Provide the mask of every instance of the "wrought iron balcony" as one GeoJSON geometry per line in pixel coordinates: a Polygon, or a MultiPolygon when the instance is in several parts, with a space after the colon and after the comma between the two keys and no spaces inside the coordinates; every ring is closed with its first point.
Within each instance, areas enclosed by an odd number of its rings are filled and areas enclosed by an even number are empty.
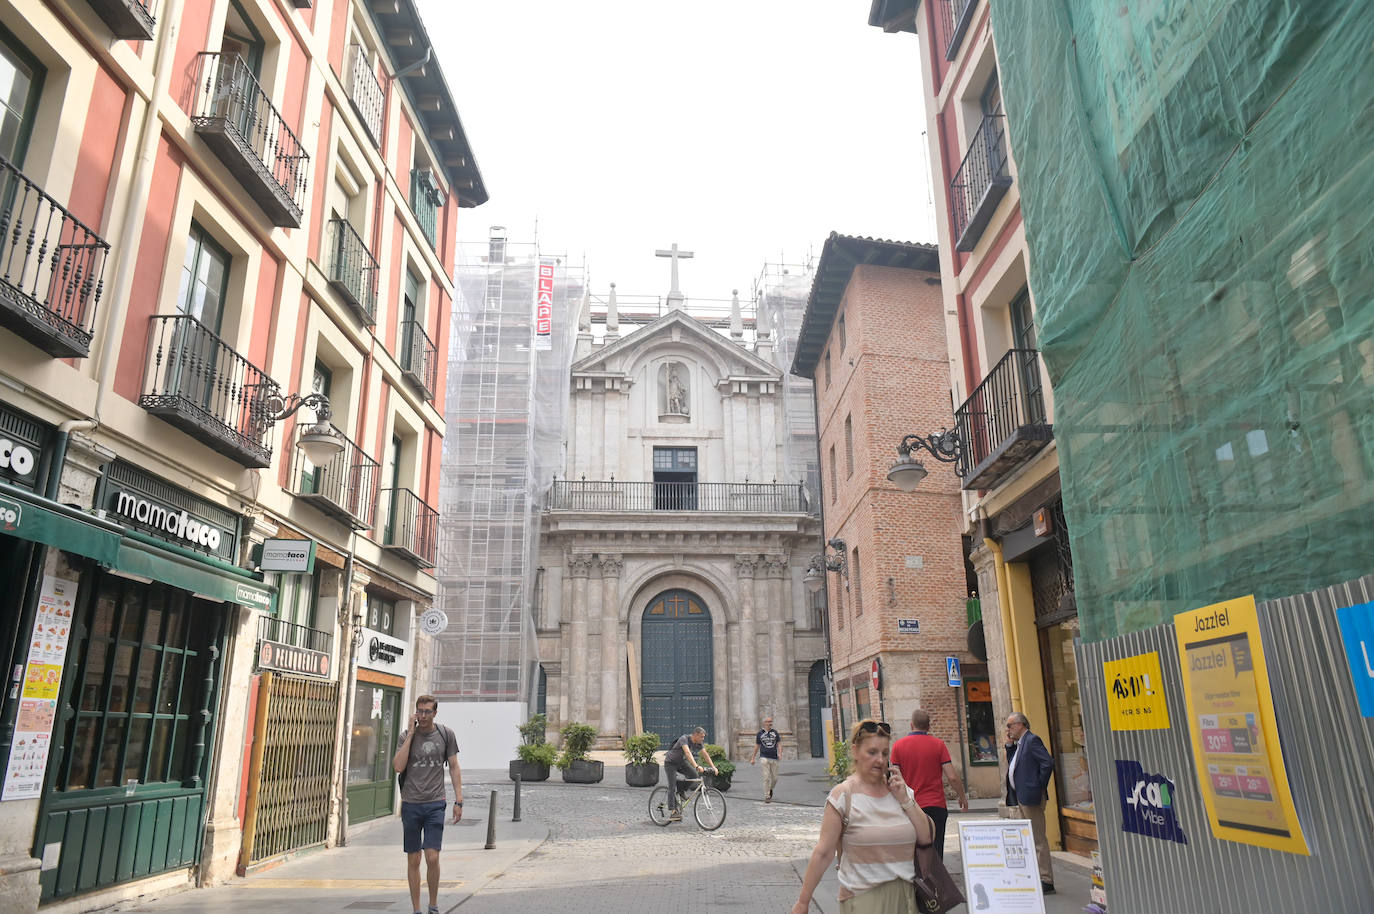
{"type": "Polygon", "coordinates": [[[381,143],[384,102],[384,93],[366,48],[359,44],[352,44],[349,49],[347,62],[348,72],[348,93],[353,106],[374,144],[380,148],[381,143]]]}
{"type": "Polygon", "coordinates": [[[1008,168],[1008,158],[1005,131],[1005,114],[985,115],[969,146],[961,166],[951,182],[953,230],[957,251],[970,251],[975,247],[998,204],[1012,183],[1008,168]]]}
{"type": "Polygon", "coordinates": [[[799,484],[658,482],[630,482],[575,480],[554,480],[545,505],[547,511],[606,512],[695,511],[708,513],[809,514],[811,510],[803,486],[799,484]]]}
{"type": "Polygon", "coordinates": [[[423,568],[434,566],[437,550],[438,524],[438,511],[423,502],[412,490],[401,488],[381,489],[382,518],[382,538],[379,544],[383,549],[396,552],[423,568]]]}
{"type": "Polygon", "coordinates": [[[262,419],[262,407],[268,396],[281,391],[278,384],[193,317],[182,315],[150,317],[148,369],[144,389],[137,404],[217,451],[248,467],[269,467],[273,451],[267,442],[269,424],[262,419]]]}
{"type": "Polygon", "coordinates": [[[445,196],[439,188],[431,169],[411,169],[410,205],[424,234],[432,247],[437,244],[437,212],[444,202],[445,196]]]}
{"type": "Polygon", "coordinates": [[[261,616],[258,625],[258,641],[268,641],[325,653],[330,653],[332,649],[332,636],[330,632],[320,630],[304,625],[268,616],[261,616]]]}
{"type": "Polygon", "coordinates": [[[116,38],[131,40],[150,40],[154,37],[155,19],[150,10],[148,0],[88,0],[88,3],[116,38]]]}
{"type": "MultiPolygon", "coordinates": [[[[324,513],[356,529],[367,529],[372,526],[377,499],[379,476],[379,464],[346,436],[336,425],[332,428],[345,447],[324,465],[314,465],[307,459],[303,450],[297,447],[293,472],[292,490],[296,497],[309,503],[324,513]]],[[[302,431],[306,426],[298,425],[302,431]]]]}
{"type": "Polygon", "coordinates": [[[401,323],[400,360],[403,376],[419,390],[426,401],[433,401],[437,385],[437,348],[425,332],[419,321],[409,320],[401,323]]]}
{"type": "Polygon", "coordinates": [[[956,58],[963,39],[972,20],[974,11],[977,5],[977,0],[942,0],[940,14],[943,20],[944,34],[948,37],[945,52],[946,59],[951,61],[956,58]]]}
{"type": "Polygon", "coordinates": [[[956,428],[964,444],[966,465],[970,468],[962,483],[965,490],[992,488],[1045,447],[1053,438],[1052,426],[1048,421],[1043,398],[1039,353],[1033,349],[1013,349],[1008,351],[955,413],[956,428]]]}
{"type": "Polygon", "coordinates": [[[329,222],[329,243],[330,248],[329,281],[367,326],[375,325],[375,319],[379,266],[361,237],[347,220],[334,216],[329,222]]]}
{"type": "Polygon", "coordinates": [[[89,354],[95,314],[103,291],[103,271],[110,244],[85,225],[4,158],[0,157],[0,306],[0,326],[6,327],[52,356],[80,358],[89,354]]]}
{"type": "Polygon", "coordinates": [[[276,226],[296,228],[301,225],[309,160],[309,155],[259,85],[250,68],[238,55],[207,52],[197,55],[194,70],[192,121],[196,130],[276,226]]]}

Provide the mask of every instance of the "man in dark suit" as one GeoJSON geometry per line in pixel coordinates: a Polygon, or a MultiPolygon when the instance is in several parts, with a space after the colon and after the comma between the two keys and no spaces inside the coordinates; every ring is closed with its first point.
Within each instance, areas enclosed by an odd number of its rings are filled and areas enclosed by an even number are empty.
{"type": "Polygon", "coordinates": [[[1054,763],[1042,740],[1030,731],[1028,719],[1021,712],[1014,712],[1007,718],[1005,747],[1008,763],[1006,802],[1015,817],[1029,819],[1032,828],[1043,892],[1049,894],[1055,891],[1050,853],[1046,835],[1045,812],[1048,785],[1054,770],[1054,763]]]}

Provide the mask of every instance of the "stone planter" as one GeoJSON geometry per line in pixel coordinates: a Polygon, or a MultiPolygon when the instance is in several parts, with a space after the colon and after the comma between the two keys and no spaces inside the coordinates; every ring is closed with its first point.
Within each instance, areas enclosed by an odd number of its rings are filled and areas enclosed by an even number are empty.
{"type": "Polygon", "coordinates": [[[660,767],[657,763],[651,762],[643,764],[626,764],[625,769],[625,779],[628,786],[635,787],[652,787],[659,783],[660,767]]]}
{"type": "Polygon", "coordinates": [[[600,761],[586,760],[577,760],[570,763],[570,767],[562,770],[562,780],[566,783],[586,784],[599,783],[604,777],[604,763],[600,761]]]}
{"type": "Polygon", "coordinates": [[[550,774],[550,766],[532,762],[527,762],[518,759],[510,761],[508,772],[510,778],[513,782],[518,774],[522,782],[535,782],[547,780],[550,774]]]}

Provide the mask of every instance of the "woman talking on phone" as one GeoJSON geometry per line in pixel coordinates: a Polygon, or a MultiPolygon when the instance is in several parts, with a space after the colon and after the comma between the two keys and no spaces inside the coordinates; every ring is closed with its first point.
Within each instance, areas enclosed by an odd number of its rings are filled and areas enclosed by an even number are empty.
{"type": "Polygon", "coordinates": [[[929,844],[933,838],[933,825],[903,780],[899,770],[889,765],[891,729],[888,723],[865,719],[855,725],[849,743],[854,772],[830,792],[824,808],[820,838],[810,858],[792,914],[807,914],[813,894],[829,863],[838,856],[839,903],[842,914],[908,914],[916,909],[912,884],[916,843],[929,844]]]}

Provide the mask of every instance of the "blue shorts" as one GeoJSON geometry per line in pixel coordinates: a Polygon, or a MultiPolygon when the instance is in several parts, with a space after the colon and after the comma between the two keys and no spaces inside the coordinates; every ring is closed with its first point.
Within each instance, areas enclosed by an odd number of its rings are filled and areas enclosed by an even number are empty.
{"type": "Polygon", "coordinates": [[[418,853],[423,849],[441,850],[445,813],[447,805],[446,799],[431,802],[421,803],[402,802],[400,812],[403,828],[403,849],[406,854],[418,853]]]}

